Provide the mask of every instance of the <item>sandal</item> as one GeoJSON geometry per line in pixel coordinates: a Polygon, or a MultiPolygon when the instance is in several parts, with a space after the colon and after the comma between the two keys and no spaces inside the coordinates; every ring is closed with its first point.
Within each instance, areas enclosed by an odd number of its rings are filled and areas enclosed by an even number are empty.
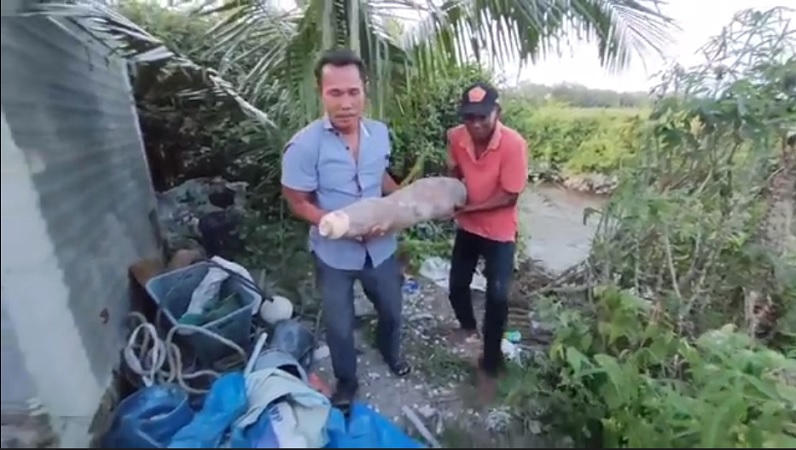
{"type": "Polygon", "coordinates": [[[405,361],[401,360],[393,364],[390,364],[389,367],[391,371],[395,376],[399,377],[403,377],[411,373],[412,367],[405,361]]]}

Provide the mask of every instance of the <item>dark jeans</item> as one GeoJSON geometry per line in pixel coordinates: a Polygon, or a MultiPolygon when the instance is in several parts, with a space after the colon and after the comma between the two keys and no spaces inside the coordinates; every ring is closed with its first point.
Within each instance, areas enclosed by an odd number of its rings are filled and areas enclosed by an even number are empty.
{"type": "Polygon", "coordinates": [[[470,286],[479,257],[483,257],[485,261],[485,276],[487,281],[485,314],[482,331],[484,346],[482,369],[491,374],[496,374],[503,361],[501,342],[505,329],[508,312],[508,296],[513,274],[514,255],[516,246],[514,242],[503,242],[491,240],[460,229],[456,233],[452,254],[449,281],[449,300],[462,329],[476,330],[477,326],[472,303],[470,286]]]}
{"type": "Polygon", "coordinates": [[[374,268],[369,257],[363,270],[347,270],[332,268],[315,255],[315,262],[317,282],[321,294],[326,338],[330,351],[334,373],[338,381],[349,382],[356,381],[357,357],[354,340],[355,313],[354,308],[354,281],[359,280],[368,299],[374,304],[378,317],[376,335],[377,347],[388,364],[395,364],[399,359],[401,338],[402,276],[399,263],[395,254],[374,268]]]}

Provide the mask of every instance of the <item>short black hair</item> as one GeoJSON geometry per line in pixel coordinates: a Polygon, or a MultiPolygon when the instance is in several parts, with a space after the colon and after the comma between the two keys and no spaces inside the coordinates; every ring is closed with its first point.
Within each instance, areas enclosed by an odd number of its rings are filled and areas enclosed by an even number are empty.
{"type": "Polygon", "coordinates": [[[324,52],[317,62],[314,70],[317,83],[320,85],[321,81],[323,67],[330,65],[336,67],[343,67],[352,65],[356,66],[360,74],[363,84],[366,80],[366,74],[364,62],[362,60],[356,53],[348,49],[332,49],[324,52]]]}

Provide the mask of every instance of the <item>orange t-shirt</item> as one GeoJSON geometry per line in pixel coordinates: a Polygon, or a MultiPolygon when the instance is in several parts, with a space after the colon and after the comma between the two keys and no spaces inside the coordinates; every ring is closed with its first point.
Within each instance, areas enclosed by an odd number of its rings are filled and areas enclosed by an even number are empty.
{"type": "MultiPolygon", "coordinates": [[[[528,147],[524,138],[514,130],[499,123],[485,151],[480,157],[476,158],[472,139],[463,125],[452,128],[447,132],[449,165],[458,168],[463,176],[463,181],[467,188],[468,204],[476,204],[483,203],[500,190],[513,194],[520,194],[527,185],[528,169],[528,147]]],[[[460,228],[466,231],[495,241],[512,242],[516,239],[518,228],[518,208],[516,204],[502,208],[485,211],[457,214],[456,220],[460,228]]]]}

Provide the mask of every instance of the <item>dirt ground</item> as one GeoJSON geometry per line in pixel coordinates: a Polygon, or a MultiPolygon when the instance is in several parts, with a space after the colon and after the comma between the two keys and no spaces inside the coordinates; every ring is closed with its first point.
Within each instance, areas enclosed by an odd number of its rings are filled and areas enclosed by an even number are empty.
{"type": "MultiPolygon", "coordinates": [[[[357,332],[357,344],[359,355],[360,399],[368,403],[417,437],[416,429],[406,418],[401,408],[405,406],[412,408],[443,447],[456,448],[491,447],[516,448],[550,448],[540,434],[507,439],[512,416],[499,404],[488,407],[479,404],[474,379],[474,362],[480,350],[480,342],[471,342],[459,347],[452,346],[444,336],[455,327],[455,321],[444,290],[423,278],[416,278],[420,289],[404,295],[404,347],[406,357],[413,367],[413,372],[406,379],[393,376],[371,344],[376,315],[360,290],[357,296],[357,312],[361,325],[357,332]]],[[[333,379],[330,359],[322,346],[317,364],[319,374],[333,386],[333,379]]],[[[482,311],[483,296],[475,292],[476,309],[482,311]]]]}

